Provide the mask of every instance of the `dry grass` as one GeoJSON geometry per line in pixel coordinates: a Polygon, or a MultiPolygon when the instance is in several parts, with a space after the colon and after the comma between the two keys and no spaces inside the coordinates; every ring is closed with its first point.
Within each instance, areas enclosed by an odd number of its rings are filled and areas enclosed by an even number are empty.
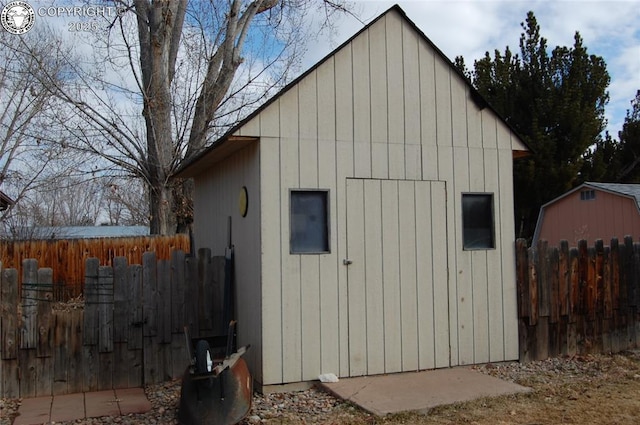
{"type": "Polygon", "coordinates": [[[471,402],[434,408],[428,414],[406,413],[379,418],[371,416],[348,407],[322,423],[362,425],[367,424],[463,424],[486,425],[517,424],[527,425],[550,424],[640,424],[640,352],[627,352],[622,354],[586,356],[563,359],[554,359],[522,365],[489,366],[480,369],[485,373],[509,379],[533,389],[530,393],[475,400],[471,402]]]}

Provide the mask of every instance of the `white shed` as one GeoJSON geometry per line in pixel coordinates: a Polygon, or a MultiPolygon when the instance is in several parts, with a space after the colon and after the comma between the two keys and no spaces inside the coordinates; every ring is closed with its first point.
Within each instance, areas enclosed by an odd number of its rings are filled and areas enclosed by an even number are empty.
{"type": "Polygon", "coordinates": [[[394,6],[277,94],[179,172],[178,177],[194,177],[194,248],[210,247],[214,254],[222,254],[227,241],[227,217],[231,216],[236,258],[238,344],[252,344],[247,359],[258,388],[314,380],[323,372],[345,377],[400,372],[518,359],[518,335],[515,272],[512,159],[529,150],[504,121],[489,107],[436,46],[410,21],[400,7],[394,6]]]}

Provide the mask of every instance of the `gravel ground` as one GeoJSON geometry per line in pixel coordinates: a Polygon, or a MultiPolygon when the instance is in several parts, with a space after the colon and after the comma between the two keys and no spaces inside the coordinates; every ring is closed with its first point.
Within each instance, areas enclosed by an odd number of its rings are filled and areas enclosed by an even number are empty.
{"type": "MultiPolygon", "coordinates": [[[[572,382],[577,384],[595,382],[599,379],[609,379],[631,373],[634,379],[640,379],[640,375],[633,369],[640,361],[640,351],[632,351],[617,355],[593,355],[551,359],[523,364],[517,363],[491,364],[474,367],[477,371],[534,388],[552,383],[572,382]],[[626,363],[636,365],[625,368],[626,363]]],[[[267,396],[255,395],[252,410],[242,424],[313,424],[320,423],[343,424],[358,424],[379,423],[377,419],[349,404],[337,399],[318,389],[313,388],[307,391],[271,394],[267,396]]],[[[147,413],[127,416],[95,418],[61,424],[59,425],[82,424],[177,424],[176,416],[180,397],[180,382],[178,380],[156,385],[148,386],[145,390],[153,408],[147,413]]],[[[20,400],[0,399],[0,425],[10,425],[19,405],[20,400]]]]}

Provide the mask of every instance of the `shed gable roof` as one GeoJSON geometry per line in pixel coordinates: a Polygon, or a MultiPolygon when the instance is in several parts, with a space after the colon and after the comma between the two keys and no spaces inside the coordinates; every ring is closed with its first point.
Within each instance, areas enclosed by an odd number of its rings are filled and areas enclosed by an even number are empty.
{"type": "Polygon", "coordinates": [[[245,118],[239,122],[211,145],[192,159],[183,162],[173,177],[192,177],[207,168],[207,164],[218,161],[235,151],[241,149],[247,145],[248,139],[257,140],[256,138],[238,136],[240,130],[254,118],[264,111],[272,104],[281,98],[286,93],[344,48],[390,13],[397,13],[418,35],[436,54],[445,63],[461,78],[469,89],[471,98],[479,109],[488,108],[497,116],[500,122],[510,129],[523,148],[513,150],[515,157],[525,156],[531,150],[512,127],[501,116],[480,94],[446,56],[416,25],[406,14],[400,6],[396,4],[376,18],[305,72],[288,84],[284,88],[245,118]],[[223,157],[218,153],[224,152],[223,157]]]}

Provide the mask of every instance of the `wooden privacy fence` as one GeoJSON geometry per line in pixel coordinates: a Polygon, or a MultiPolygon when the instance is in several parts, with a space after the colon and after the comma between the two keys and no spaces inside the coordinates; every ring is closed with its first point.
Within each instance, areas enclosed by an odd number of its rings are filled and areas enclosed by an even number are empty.
{"type": "Polygon", "coordinates": [[[224,257],[211,257],[209,250],[200,250],[197,259],[186,255],[183,251],[173,251],[170,260],[157,260],[154,252],[144,253],[141,265],[129,265],[124,257],[114,258],[112,266],[101,266],[97,258],[87,259],[85,269],[85,295],[83,304],[52,302],[52,269],[39,267],[35,259],[24,260],[22,267],[22,288],[18,288],[18,272],[14,269],[2,269],[0,276],[0,397],[28,397],[141,386],[181,376],[189,362],[183,326],[189,326],[192,337],[212,337],[224,335],[227,327],[223,324],[224,257]]]}
{"type": "Polygon", "coordinates": [[[102,265],[111,265],[114,258],[119,257],[125,257],[129,264],[141,264],[143,253],[151,251],[155,252],[158,259],[169,260],[172,251],[182,250],[188,253],[190,249],[189,235],[183,234],[170,236],[147,236],[133,237],[49,240],[0,241],[0,260],[5,268],[16,268],[20,277],[22,261],[26,259],[35,259],[41,267],[51,268],[54,287],[54,300],[65,300],[79,296],[83,290],[85,261],[89,258],[97,257],[102,265]]]}
{"type": "Polygon", "coordinates": [[[516,243],[516,257],[519,319],[520,361],[539,360],[555,356],[594,353],[617,352],[636,347],[640,341],[640,243],[634,243],[631,237],[625,237],[623,245],[613,238],[609,246],[605,246],[602,240],[597,240],[594,247],[588,247],[586,240],[579,241],[578,247],[569,249],[568,243],[564,240],[559,247],[549,247],[546,241],[541,241],[534,247],[528,248],[525,240],[519,239],[516,243]]]}

